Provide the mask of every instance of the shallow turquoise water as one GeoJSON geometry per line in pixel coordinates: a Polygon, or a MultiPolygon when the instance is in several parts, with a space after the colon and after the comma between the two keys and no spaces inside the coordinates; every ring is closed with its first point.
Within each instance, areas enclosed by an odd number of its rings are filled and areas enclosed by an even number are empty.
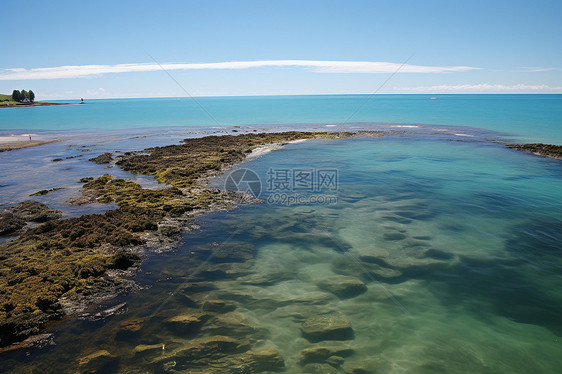
{"type": "MultiPolygon", "coordinates": [[[[269,169],[329,169],[338,171],[337,203],[327,205],[309,204],[288,206],[281,204],[246,205],[233,212],[213,214],[198,220],[202,230],[186,233],[177,252],[151,256],[136,279],[150,288],[128,296],[129,312],[102,322],[67,321],[53,326],[58,346],[7,356],[3,363],[6,369],[33,367],[46,371],[75,369],[76,360],[90,349],[106,349],[122,358],[113,369],[120,372],[143,372],[151,359],[134,357],[132,350],[139,344],[164,344],[171,349],[207,332],[179,333],[164,326],[163,320],[189,310],[182,287],[195,280],[210,281],[215,289],[194,298],[225,300],[235,305],[235,319],[254,326],[251,333],[225,329],[219,332],[279,350],[285,361],[287,373],[316,372],[344,372],[357,364],[370,373],[505,373],[558,372],[561,363],[562,309],[562,164],[558,161],[527,155],[484,141],[447,136],[404,136],[308,142],[290,145],[239,166],[254,171],[261,179],[264,200],[276,191],[266,192],[269,169]],[[340,312],[351,322],[354,338],[312,344],[299,330],[304,318],[334,311],[340,312]],[[304,368],[297,362],[300,350],[325,344],[349,347],[355,351],[339,369],[326,366],[304,368]],[[360,280],[368,287],[365,293],[337,296],[319,287],[319,283],[342,275],[360,280]],[[139,334],[118,340],[119,323],[135,318],[146,320],[139,334]],[[230,264],[220,253],[231,248],[252,248],[253,257],[230,264]],[[217,272],[216,265],[227,266],[228,274],[217,272]]],[[[319,194],[299,191],[306,196],[319,194]]]]}
{"type": "Polygon", "coordinates": [[[540,142],[562,144],[562,95],[376,95],[369,99],[369,95],[324,95],[318,96],[209,97],[196,99],[213,118],[206,114],[195,102],[188,98],[142,99],[87,100],[88,105],[80,105],[22,108],[1,108],[0,113],[0,130],[39,130],[62,131],[92,129],[104,130],[155,127],[184,126],[285,125],[300,127],[307,124],[339,124],[347,122],[386,123],[402,123],[453,126],[465,126],[490,130],[507,134],[514,140],[521,142],[540,142]]]}

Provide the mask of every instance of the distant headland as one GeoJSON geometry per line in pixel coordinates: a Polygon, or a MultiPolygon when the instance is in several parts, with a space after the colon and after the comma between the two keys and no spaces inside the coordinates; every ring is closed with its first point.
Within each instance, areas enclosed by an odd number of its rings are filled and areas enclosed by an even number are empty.
{"type": "Polygon", "coordinates": [[[31,90],[28,91],[24,90],[20,91],[18,90],[14,90],[11,95],[4,94],[0,94],[0,107],[21,107],[40,106],[63,105],[68,105],[68,103],[59,103],[49,102],[35,101],[35,93],[31,90]]]}

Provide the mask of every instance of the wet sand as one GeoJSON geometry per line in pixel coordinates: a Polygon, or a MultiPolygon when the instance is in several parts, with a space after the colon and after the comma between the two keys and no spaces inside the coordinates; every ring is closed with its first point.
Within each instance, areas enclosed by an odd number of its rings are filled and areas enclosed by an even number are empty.
{"type": "Polygon", "coordinates": [[[7,141],[4,139],[8,137],[0,137],[0,152],[9,151],[24,148],[39,146],[56,142],[63,141],[61,140],[17,140],[13,141],[11,140],[7,141]]]}

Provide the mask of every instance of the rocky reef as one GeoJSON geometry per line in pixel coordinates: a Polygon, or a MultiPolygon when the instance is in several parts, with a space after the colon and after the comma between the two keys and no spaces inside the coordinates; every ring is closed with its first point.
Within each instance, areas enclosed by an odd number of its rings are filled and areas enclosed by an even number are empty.
{"type": "Polygon", "coordinates": [[[558,145],[547,144],[539,143],[532,143],[528,144],[505,144],[508,148],[543,156],[558,159],[562,159],[562,146],[558,145]]]}
{"type": "MultiPolygon", "coordinates": [[[[38,333],[42,324],[50,320],[58,319],[71,312],[79,312],[89,303],[99,301],[96,296],[113,296],[127,288],[122,286],[132,267],[139,263],[148,248],[172,243],[180,237],[182,228],[190,218],[209,211],[231,209],[239,202],[253,201],[237,194],[208,188],[205,182],[207,177],[241,161],[256,148],[273,143],[281,144],[300,139],[350,137],[353,133],[298,132],[215,136],[184,140],[183,144],[153,148],[119,157],[116,164],[126,171],[153,176],[160,182],[171,186],[160,189],[146,189],[130,180],[118,179],[108,175],[93,179],[85,177],[83,189],[85,198],[81,202],[117,203],[118,208],[102,214],[91,214],[73,218],[61,219],[60,211],[54,211],[35,201],[22,203],[0,214],[0,234],[18,234],[18,238],[0,246],[0,346],[6,346],[38,333]],[[25,224],[30,221],[46,223],[24,230],[25,224]]],[[[240,360],[261,360],[272,355],[253,352],[240,360]]],[[[85,359],[83,365],[87,365],[94,360],[112,358],[105,353],[85,359]]],[[[112,154],[104,154],[91,161],[104,163],[112,160],[112,154]]],[[[221,308],[218,304],[208,304],[208,308],[221,308]]],[[[219,266],[212,271],[227,272],[219,266]]],[[[373,132],[370,136],[383,136],[373,132]]]]}
{"type": "Polygon", "coordinates": [[[61,210],[55,210],[49,209],[47,205],[32,200],[28,200],[20,203],[8,209],[0,211],[0,235],[6,235],[10,234],[15,235],[18,231],[26,226],[30,222],[38,223],[61,218],[62,214],[61,210]]]}

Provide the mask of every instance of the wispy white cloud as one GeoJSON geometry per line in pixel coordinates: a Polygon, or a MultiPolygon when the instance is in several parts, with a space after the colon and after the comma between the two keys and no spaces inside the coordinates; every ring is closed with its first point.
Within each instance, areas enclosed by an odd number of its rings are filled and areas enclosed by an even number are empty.
{"type": "Polygon", "coordinates": [[[523,71],[532,72],[544,72],[558,70],[558,69],[550,67],[522,67],[520,68],[525,70],[523,71]]]}
{"type": "Polygon", "coordinates": [[[507,85],[482,83],[480,84],[446,85],[425,86],[411,87],[394,87],[394,91],[418,93],[475,93],[498,92],[517,92],[519,93],[526,92],[562,93],[562,87],[552,87],[548,85],[529,85],[525,84],[507,85]]]}
{"type": "MultiPolygon", "coordinates": [[[[188,64],[184,63],[162,64],[163,68],[167,70],[199,70],[222,69],[243,69],[269,67],[298,67],[308,69],[314,72],[323,73],[391,73],[397,70],[402,64],[387,62],[353,61],[328,61],[306,60],[264,60],[260,61],[240,61],[205,63],[196,63],[188,64]]],[[[113,73],[144,72],[161,70],[160,65],[153,63],[136,63],[132,64],[102,65],[78,65],[28,69],[18,68],[4,69],[0,70],[0,80],[60,79],[69,78],[78,78],[113,73]]],[[[479,69],[475,67],[463,66],[427,66],[406,64],[401,68],[400,72],[413,73],[435,73],[458,72],[479,69]]]]}

